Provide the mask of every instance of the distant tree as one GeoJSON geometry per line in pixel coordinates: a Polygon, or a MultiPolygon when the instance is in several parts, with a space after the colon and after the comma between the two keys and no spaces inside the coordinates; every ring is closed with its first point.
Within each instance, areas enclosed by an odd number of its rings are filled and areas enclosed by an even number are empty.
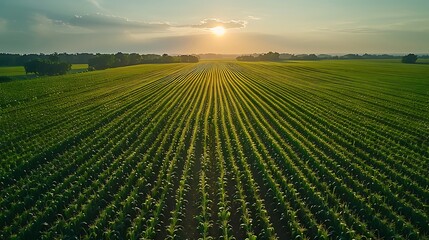
{"type": "Polygon", "coordinates": [[[94,54],[84,53],[71,54],[63,53],[59,53],[58,56],[60,61],[67,62],[73,64],[87,64],[89,59],[94,57],[95,56],[94,54]]]}
{"type": "Polygon", "coordinates": [[[184,62],[184,63],[199,62],[199,57],[191,55],[171,56],[167,54],[160,55],[154,54],[150,54],[142,55],[135,53],[131,53],[131,54],[119,52],[115,54],[98,54],[94,57],[88,60],[88,70],[101,70],[114,67],[119,67],[139,64],[162,63],[173,63],[184,62]]]}
{"type": "Polygon", "coordinates": [[[99,54],[96,56],[88,60],[89,69],[100,70],[106,69],[112,67],[115,62],[115,56],[111,54],[99,54]]]}
{"type": "Polygon", "coordinates": [[[333,56],[328,54],[318,54],[317,57],[319,59],[333,59],[333,56]]]}
{"type": "Polygon", "coordinates": [[[45,57],[44,55],[30,54],[25,54],[23,55],[17,59],[17,65],[24,66],[27,62],[37,59],[45,59],[45,57]]]}
{"type": "Polygon", "coordinates": [[[309,55],[305,54],[298,54],[296,55],[291,55],[293,56],[289,59],[294,60],[302,60],[307,56],[309,55]]]}
{"type": "Polygon", "coordinates": [[[28,62],[24,65],[25,70],[26,74],[31,73],[33,73],[40,76],[49,75],[49,76],[56,75],[62,75],[67,73],[71,68],[71,64],[63,62],[46,60],[47,59],[36,59],[28,62]]]}
{"type": "Polygon", "coordinates": [[[62,62],[48,62],[48,68],[49,66],[50,70],[46,72],[46,75],[63,75],[67,73],[67,72],[71,70],[71,65],[70,63],[62,62]]]}
{"type": "Polygon", "coordinates": [[[57,52],[54,53],[48,56],[49,61],[54,62],[59,62],[60,60],[59,56],[57,52]]]}
{"type": "Polygon", "coordinates": [[[180,60],[180,62],[185,63],[195,63],[199,61],[199,58],[197,56],[189,55],[183,55],[179,56],[180,60]]]}
{"type": "Polygon", "coordinates": [[[241,61],[279,61],[280,59],[280,54],[276,52],[271,52],[271,51],[269,52],[264,54],[256,55],[257,56],[250,55],[238,56],[236,59],[236,60],[241,61]]]}
{"type": "Polygon", "coordinates": [[[121,52],[119,52],[114,55],[114,60],[113,67],[120,67],[129,65],[129,54],[125,54],[121,52]]]}
{"type": "Polygon", "coordinates": [[[279,55],[279,59],[283,59],[288,60],[292,58],[293,54],[285,53],[283,53],[279,55]]]}
{"type": "Polygon", "coordinates": [[[26,74],[32,73],[37,74],[39,67],[40,69],[41,60],[32,60],[28,62],[24,65],[24,68],[26,72],[26,74]]]}
{"type": "Polygon", "coordinates": [[[309,54],[306,59],[307,60],[317,60],[320,59],[316,56],[318,55],[313,54],[309,54]]]}
{"type": "Polygon", "coordinates": [[[409,54],[403,57],[402,58],[402,63],[406,63],[411,64],[417,63],[416,62],[418,58],[415,54],[409,54]]]}
{"type": "Polygon", "coordinates": [[[239,56],[235,59],[238,61],[255,61],[258,59],[251,55],[246,55],[244,56],[239,56]]]}
{"type": "MultiPolygon", "coordinates": [[[[98,70],[115,67],[119,67],[139,64],[160,63],[191,62],[198,62],[200,57],[192,55],[170,56],[167,54],[162,55],[154,54],[147,54],[141,55],[137,53],[125,53],[119,52],[115,54],[103,54],[81,53],[71,54],[54,52],[56,53],[45,55],[47,54],[23,54],[25,55],[18,54],[0,53],[0,66],[22,66],[26,65],[31,71],[33,66],[29,62],[36,60],[41,60],[51,62],[64,62],[72,64],[89,64],[88,70],[98,70]]],[[[31,63],[35,65],[40,63],[31,63]]]]}
{"type": "Polygon", "coordinates": [[[172,63],[174,62],[174,58],[173,57],[168,55],[169,54],[163,54],[158,60],[159,63],[172,63]]]}
{"type": "Polygon", "coordinates": [[[142,56],[136,53],[131,53],[130,55],[129,53],[128,60],[129,64],[132,65],[140,64],[142,61],[142,56]]]}
{"type": "Polygon", "coordinates": [[[265,54],[260,55],[258,58],[259,60],[264,61],[279,61],[280,54],[276,52],[271,52],[271,51],[265,54]]]}
{"type": "Polygon", "coordinates": [[[152,63],[156,62],[160,57],[161,59],[161,56],[156,54],[143,54],[145,55],[141,55],[141,63],[143,64],[152,63]]]}
{"type": "Polygon", "coordinates": [[[19,65],[18,61],[21,56],[22,55],[16,54],[0,53],[0,66],[14,66],[19,65]]]}
{"type": "Polygon", "coordinates": [[[363,57],[358,54],[347,54],[342,56],[341,55],[341,59],[360,59],[363,57]]]}

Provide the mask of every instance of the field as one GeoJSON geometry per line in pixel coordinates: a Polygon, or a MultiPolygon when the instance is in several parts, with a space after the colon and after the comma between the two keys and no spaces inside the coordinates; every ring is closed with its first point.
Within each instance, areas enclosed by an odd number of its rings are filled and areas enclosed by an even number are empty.
{"type": "Polygon", "coordinates": [[[339,239],[384,238],[429,239],[429,64],[410,65],[389,61],[357,61],[331,61],[268,63],[247,63],[232,61],[204,61],[194,64],[143,65],[91,72],[0,83],[0,239],[75,239],[199,239],[290,239],[339,239]]]}
{"type": "MultiPolygon", "coordinates": [[[[0,66],[0,77],[5,76],[11,78],[12,80],[19,79],[26,79],[33,78],[36,76],[33,74],[26,75],[25,70],[23,66],[16,66],[6,67],[2,66],[1,68],[0,66]]],[[[87,64],[72,64],[72,67],[70,73],[76,73],[85,71],[89,68],[87,64]]]]}

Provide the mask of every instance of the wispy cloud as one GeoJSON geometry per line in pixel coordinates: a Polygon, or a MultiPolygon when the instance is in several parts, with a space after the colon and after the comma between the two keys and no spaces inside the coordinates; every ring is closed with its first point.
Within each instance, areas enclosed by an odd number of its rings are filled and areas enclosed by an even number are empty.
{"type": "Polygon", "coordinates": [[[247,17],[251,20],[261,20],[261,18],[259,17],[253,16],[251,15],[247,17]]]}
{"type": "Polygon", "coordinates": [[[156,23],[137,21],[122,17],[112,15],[108,15],[97,13],[98,14],[76,15],[68,22],[68,24],[81,27],[95,30],[124,31],[130,30],[139,31],[156,31],[169,29],[170,25],[166,23],[156,23]]]}
{"type": "Polygon", "coordinates": [[[191,25],[191,27],[195,28],[208,29],[216,27],[221,26],[227,29],[241,28],[245,28],[247,24],[247,22],[243,20],[234,20],[224,21],[219,19],[211,18],[210,19],[206,19],[202,20],[199,24],[191,25]]]}
{"type": "Polygon", "coordinates": [[[68,22],[62,20],[52,19],[42,14],[34,14],[31,18],[32,24],[28,26],[28,30],[33,33],[32,34],[40,36],[45,36],[55,34],[72,34],[77,33],[90,32],[89,31],[69,24],[68,22]]]}
{"type": "Polygon", "coordinates": [[[86,0],[98,9],[101,10],[103,10],[103,8],[98,0],[86,0]]]}

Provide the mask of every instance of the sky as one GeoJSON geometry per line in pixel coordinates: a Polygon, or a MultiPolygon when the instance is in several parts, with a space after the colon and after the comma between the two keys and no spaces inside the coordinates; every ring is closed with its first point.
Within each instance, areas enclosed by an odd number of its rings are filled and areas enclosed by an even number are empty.
{"type": "Polygon", "coordinates": [[[0,0],[0,52],[16,53],[89,52],[113,53],[118,52],[185,54],[213,53],[226,54],[241,54],[273,51],[288,53],[429,53],[429,0],[255,0],[85,0],[0,0]],[[211,30],[216,27],[225,29],[224,35],[217,35],[211,30]]]}

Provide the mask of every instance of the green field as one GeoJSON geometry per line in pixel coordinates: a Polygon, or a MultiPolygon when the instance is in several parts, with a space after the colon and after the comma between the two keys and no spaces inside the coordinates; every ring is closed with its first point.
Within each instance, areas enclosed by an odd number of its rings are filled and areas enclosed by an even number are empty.
{"type": "Polygon", "coordinates": [[[25,75],[25,70],[23,66],[19,66],[5,67],[1,66],[3,67],[0,67],[0,76],[16,76],[25,75]]]}
{"type": "Polygon", "coordinates": [[[313,61],[274,63],[248,63],[232,61],[205,61],[195,64],[142,65],[60,76],[0,83],[0,239],[70,239],[76,237],[80,239],[221,239],[298,239],[363,239],[429,239],[429,64],[408,65],[390,61],[358,61],[313,61]]]}
{"type": "MultiPolygon", "coordinates": [[[[27,75],[23,66],[16,66],[6,67],[2,66],[1,68],[0,66],[0,76],[4,76],[9,77],[13,80],[20,79],[28,79],[34,77],[34,74],[31,74],[27,75]]],[[[70,73],[77,73],[85,71],[88,69],[88,64],[72,64],[71,68],[70,73]]]]}

